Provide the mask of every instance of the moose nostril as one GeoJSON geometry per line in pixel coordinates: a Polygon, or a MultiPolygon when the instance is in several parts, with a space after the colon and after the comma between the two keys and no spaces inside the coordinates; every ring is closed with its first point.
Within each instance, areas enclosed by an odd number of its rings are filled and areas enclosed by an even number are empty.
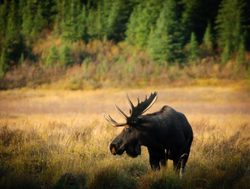
{"type": "Polygon", "coordinates": [[[110,150],[113,155],[116,155],[116,148],[114,144],[111,144],[110,146],[110,150]]]}

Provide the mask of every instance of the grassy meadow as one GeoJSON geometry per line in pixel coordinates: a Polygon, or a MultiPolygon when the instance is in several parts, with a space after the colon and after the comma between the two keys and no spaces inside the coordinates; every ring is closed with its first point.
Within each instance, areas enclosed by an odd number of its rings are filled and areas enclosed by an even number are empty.
{"type": "Polygon", "coordinates": [[[126,89],[75,90],[22,89],[0,91],[0,188],[4,189],[15,188],[21,189],[38,188],[42,189],[49,188],[88,188],[93,189],[104,188],[115,189],[119,188],[134,189],[179,188],[183,189],[190,188],[236,188],[246,189],[250,187],[250,92],[237,86],[195,87],[189,87],[126,89]],[[115,109],[115,103],[128,112],[129,107],[126,98],[127,93],[134,101],[138,95],[141,99],[154,90],[158,91],[158,99],[149,112],[156,111],[166,104],[185,114],[194,130],[194,141],[192,146],[190,158],[187,164],[187,170],[182,181],[172,172],[172,161],[169,161],[166,169],[156,172],[150,170],[146,148],[143,148],[142,155],[133,159],[124,154],[123,156],[113,156],[109,151],[108,145],[115,136],[120,132],[122,128],[114,128],[106,122],[103,116],[106,112],[122,122],[122,118],[115,109]]]}

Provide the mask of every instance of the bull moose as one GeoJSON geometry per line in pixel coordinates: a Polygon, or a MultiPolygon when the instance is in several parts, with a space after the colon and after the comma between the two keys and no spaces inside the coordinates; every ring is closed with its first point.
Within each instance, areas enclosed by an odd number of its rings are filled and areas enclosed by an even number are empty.
{"type": "Polygon", "coordinates": [[[113,155],[122,155],[125,150],[127,154],[132,157],[136,157],[141,154],[141,147],[142,145],[147,147],[149,155],[149,161],[152,170],[159,170],[161,166],[165,166],[168,159],[173,160],[174,169],[182,177],[189,155],[193,137],[193,131],[187,119],[184,114],[179,112],[168,106],[163,106],[160,111],[144,115],[145,112],[153,105],[157,98],[157,92],[152,93],[142,101],[138,98],[138,104],[135,106],[127,95],[127,97],[131,107],[130,112],[130,116],[127,115],[116,105],[117,110],[126,118],[126,122],[122,123],[119,123],[113,119],[110,115],[105,115],[106,120],[116,127],[124,127],[123,131],[110,143],[110,150],[113,155]]]}

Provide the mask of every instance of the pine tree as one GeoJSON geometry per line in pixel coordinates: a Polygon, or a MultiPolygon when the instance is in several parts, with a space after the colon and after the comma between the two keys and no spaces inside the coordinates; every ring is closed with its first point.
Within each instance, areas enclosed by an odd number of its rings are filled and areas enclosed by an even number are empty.
{"type": "Polygon", "coordinates": [[[34,24],[35,23],[33,27],[32,26],[32,30],[31,34],[34,38],[35,37],[40,33],[41,33],[42,30],[46,23],[46,22],[43,17],[42,12],[43,14],[42,9],[40,3],[36,9],[36,12],[34,20],[34,24]]]}
{"type": "Polygon", "coordinates": [[[182,50],[183,44],[183,40],[182,36],[181,27],[178,22],[179,18],[178,5],[176,1],[172,0],[169,0],[165,2],[165,3],[156,24],[155,29],[152,29],[150,35],[148,42],[148,49],[154,60],[161,61],[166,61],[170,63],[173,62],[181,62],[183,58],[183,54],[182,50]]]}
{"type": "Polygon", "coordinates": [[[55,45],[54,45],[50,48],[49,53],[46,59],[45,65],[48,67],[55,65],[56,65],[59,60],[58,50],[57,49],[55,45]]]}
{"type": "Polygon", "coordinates": [[[5,0],[3,4],[0,4],[0,49],[2,44],[3,43],[5,34],[6,26],[7,24],[6,23],[8,11],[7,8],[7,3],[5,0]]]}
{"type": "Polygon", "coordinates": [[[23,42],[21,37],[20,28],[20,23],[21,23],[19,14],[18,9],[18,3],[15,1],[11,1],[10,3],[7,17],[6,30],[4,42],[2,50],[6,53],[5,55],[6,59],[5,64],[7,64],[9,65],[5,67],[11,66],[17,64],[21,54],[24,48],[23,42]]]}
{"type": "Polygon", "coordinates": [[[124,34],[126,29],[126,23],[127,23],[132,6],[131,3],[127,2],[123,0],[114,0],[116,1],[112,1],[111,7],[109,7],[110,11],[109,12],[107,23],[107,32],[106,34],[108,39],[112,39],[116,41],[118,41],[124,38],[124,34]]]}
{"type": "Polygon", "coordinates": [[[79,24],[79,19],[81,14],[82,8],[80,1],[81,0],[75,0],[77,1],[72,1],[67,4],[68,7],[69,5],[69,12],[66,13],[64,22],[63,23],[63,38],[69,41],[76,41],[80,39],[81,39],[81,33],[79,36],[79,32],[78,28],[80,23],[79,24]]]}
{"type": "Polygon", "coordinates": [[[201,1],[203,4],[203,1],[195,0],[182,0],[184,8],[182,15],[181,22],[183,26],[183,28],[185,28],[184,38],[187,43],[190,38],[190,34],[191,36],[192,31],[195,31],[195,27],[197,24],[201,24],[198,22],[194,22],[201,16],[197,14],[201,11],[201,1]]]}
{"type": "Polygon", "coordinates": [[[32,9],[32,1],[26,1],[26,4],[24,3],[25,1],[23,1],[22,8],[23,6],[22,17],[22,33],[23,35],[26,39],[29,38],[32,30],[33,24],[33,15],[31,11],[32,9]]]}
{"type": "Polygon", "coordinates": [[[97,34],[97,28],[96,30],[97,26],[96,28],[97,25],[95,24],[96,22],[96,11],[92,10],[94,9],[89,9],[91,10],[88,10],[87,23],[87,35],[91,38],[96,38],[97,34]]]}
{"type": "Polygon", "coordinates": [[[136,43],[135,39],[137,34],[137,32],[135,30],[136,27],[138,27],[138,18],[140,14],[142,7],[143,6],[139,5],[135,7],[129,19],[129,20],[126,32],[126,41],[130,44],[135,45],[136,43]]]}
{"type": "Polygon", "coordinates": [[[207,21],[208,19],[211,23],[213,25],[217,15],[219,5],[221,1],[222,0],[181,0],[183,12],[182,10],[182,19],[181,23],[183,28],[185,32],[183,34],[184,38],[184,42],[187,43],[189,40],[191,33],[191,32],[195,32],[197,39],[197,41],[201,42],[204,36],[204,32],[207,26],[207,21]]]}
{"type": "Polygon", "coordinates": [[[193,31],[191,34],[191,36],[190,41],[188,45],[187,44],[188,48],[188,59],[190,63],[191,61],[191,63],[196,61],[198,59],[199,55],[199,46],[195,35],[193,31]]]}
{"type": "Polygon", "coordinates": [[[148,41],[148,37],[150,33],[151,28],[155,27],[156,22],[160,11],[161,5],[160,1],[152,0],[148,0],[150,1],[144,1],[136,7],[135,8],[131,16],[128,24],[126,33],[128,42],[134,45],[141,47],[141,48],[146,47],[148,41]]]}
{"type": "Polygon", "coordinates": [[[155,29],[152,28],[149,36],[148,45],[148,50],[154,60],[158,62],[165,62],[167,59],[167,50],[166,50],[168,43],[167,29],[166,20],[166,5],[161,12],[159,17],[157,21],[155,29]]]}
{"type": "Polygon", "coordinates": [[[229,58],[232,53],[236,51],[239,47],[239,42],[243,31],[242,30],[242,11],[244,6],[243,1],[239,0],[223,0],[221,3],[219,11],[216,22],[217,26],[218,34],[218,43],[220,48],[223,49],[222,58],[222,62],[224,62],[229,58]]]}
{"type": "Polygon", "coordinates": [[[24,62],[24,54],[22,53],[20,57],[19,64],[21,64],[21,66],[24,62]]]}
{"type": "Polygon", "coordinates": [[[0,77],[1,79],[4,75],[6,70],[6,55],[4,51],[2,51],[0,55],[0,77]]]}
{"type": "Polygon", "coordinates": [[[76,31],[76,35],[78,39],[82,39],[86,41],[88,40],[87,29],[87,11],[85,6],[83,6],[81,12],[80,10],[80,14],[78,16],[78,23],[76,31]]]}
{"type": "Polygon", "coordinates": [[[238,69],[242,67],[245,68],[246,68],[246,51],[244,41],[242,36],[237,53],[236,61],[237,63],[237,67],[238,69]]]}
{"type": "Polygon", "coordinates": [[[211,29],[211,25],[209,22],[205,31],[205,33],[203,39],[203,46],[207,52],[208,51],[210,53],[212,52],[213,48],[213,38],[211,29]]]}
{"type": "Polygon", "coordinates": [[[70,48],[66,45],[63,45],[61,49],[60,56],[60,60],[63,65],[68,66],[72,65],[74,63],[70,48]]]}
{"type": "Polygon", "coordinates": [[[226,43],[223,48],[223,50],[221,56],[221,60],[222,64],[224,64],[228,62],[230,58],[231,54],[230,50],[230,46],[229,43],[226,43]]]}
{"type": "Polygon", "coordinates": [[[166,1],[166,22],[168,43],[166,47],[167,49],[167,62],[182,62],[183,60],[183,45],[184,43],[182,27],[180,24],[180,14],[181,14],[179,5],[179,1],[173,0],[170,0],[166,1]]]}

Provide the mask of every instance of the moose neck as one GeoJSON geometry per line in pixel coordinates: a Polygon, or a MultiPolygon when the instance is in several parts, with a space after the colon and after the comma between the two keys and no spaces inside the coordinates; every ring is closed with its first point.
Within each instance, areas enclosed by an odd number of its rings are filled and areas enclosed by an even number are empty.
{"type": "Polygon", "coordinates": [[[152,130],[145,130],[147,131],[143,130],[145,131],[140,130],[138,133],[139,133],[138,137],[139,137],[140,144],[147,147],[161,148],[161,146],[159,146],[159,138],[157,136],[153,135],[152,130]]]}

